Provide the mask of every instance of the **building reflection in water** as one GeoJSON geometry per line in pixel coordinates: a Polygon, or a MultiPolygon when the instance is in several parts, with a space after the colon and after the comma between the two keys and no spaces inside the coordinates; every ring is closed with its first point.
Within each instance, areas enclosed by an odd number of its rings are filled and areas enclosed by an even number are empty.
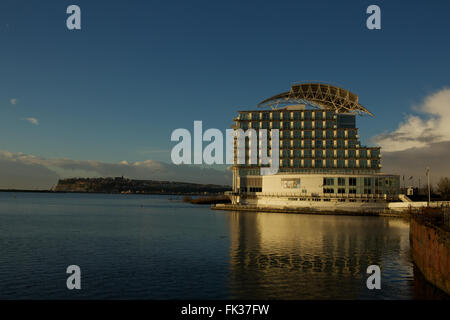
{"type": "Polygon", "coordinates": [[[231,232],[230,257],[230,287],[232,298],[241,299],[376,299],[380,298],[411,299],[415,298],[413,265],[409,253],[409,223],[404,220],[380,217],[366,217],[282,214],[239,212],[227,213],[231,232]],[[366,268],[373,264],[379,265],[382,273],[381,282],[382,290],[368,290],[366,286],[366,268]]]}

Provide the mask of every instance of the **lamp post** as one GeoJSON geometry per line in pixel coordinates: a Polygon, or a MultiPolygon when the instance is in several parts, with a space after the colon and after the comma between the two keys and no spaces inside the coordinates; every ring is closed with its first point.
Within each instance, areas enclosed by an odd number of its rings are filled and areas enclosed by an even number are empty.
{"type": "Polygon", "coordinates": [[[429,176],[430,168],[428,167],[426,168],[426,172],[428,187],[428,206],[429,208],[431,199],[430,195],[430,180],[429,176]]]}
{"type": "Polygon", "coordinates": [[[419,175],[419,180],[418,191],[419,196],[421,192],[421,178],[419,175]]]}

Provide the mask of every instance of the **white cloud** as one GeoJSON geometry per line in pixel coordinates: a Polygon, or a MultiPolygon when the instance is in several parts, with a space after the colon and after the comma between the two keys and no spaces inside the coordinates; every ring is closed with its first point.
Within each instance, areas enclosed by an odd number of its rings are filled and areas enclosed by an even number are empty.
{"type": "Polygon", "coordinates": [[[39,122],[37,118],[29,117],[27,118],[22,119],[26,121],[27,121],[32,124],[35,125],[39,125],[39,122]]]}
{"type": "Polygon", "coordinates": [[[21,154],[15,154],[5,151],[0,151],[0,189],[48,189],[57,183],[58,178],[57,174],[53,171],[40,164],[28,163],[21,161],[19,157],[21,154]]]}
{"type": "Polygon", "coordinates": [[[397,129],[392,132],[378,135],[372,139],[375,143],[381,146],[383,170],[388,173],[403,175],[407,177],[414,176],[416,185],[420,176],[422,179],[422,184],[425,180],[425,171],[426,167],[430,167],[432,180],[436,182],[439,177],[450,175],[450,89],[446,88],[429,95],[425,98],[422,104],[413,108],[420,115],[410,115],[406,116],[405,120],[399,124],[397,129]]]}
{"type": "Polygon", "coordinates": [[[12,105],[16,105],[17,103],[17,99],[16,98],[12,98],[11,100],[10,98],[10,104],[12,105]]]}
{"type": "Polygon", "coordinates": [[[431,171],[430,172],[432,183],[436,183],[440,177],[450,177],[450,141],[442,142],[432,143],[425,147],[421,148],[411,148],[406,150],[383,153],[383,171],[389,173],[403,175],[407,177],[412,176],[415,178],[416,185],[420,176],[422,180],[422,187],[425,180],[425,173],[426,167],[430,167],[431,171]]]}
{"type": "Polygon", "coordinates": [[[387,152],[401,151],[413,148],[421,148],[429,146],[434,143],[450,141],[450,89],[446,88],[426,97],[421,105],[415,108],[423,116],[408,115],[404,122],[400,123],[397,129],[392,132],[379,135],[373,138],[374,142],[382,147],[382,151],[387,152]]]}
{"type": "MultiPolygon", "coordinates": [[[[7,188],[8,185],[12,186],[17,185],[17,180],[21,181],[20,186],[26,184],[26,175],[23,174],[25,168],[29,171],[34,169],[39,176],[42,183],[38,184],[43,188],[49,188],[56,183],[58,178],[83,177],[107,177],[124,176],[132,179],[176,181],[198,183],[227,185],[231,184],[231,171],[225,171],[208,168],[204,168],[192,165],[175,165],[152,160],[133,162],[122,161],[118,163],[111,163],[88,160],[74,160],[61,158],[49,159],[21,153],[13,153],[6,151],[0,151],[0,188],[7,188]],[[9,169],[5,170],[2,167],[9,169]]],[[[34,187],[37,183],[34,177],[30,172],[26,174],[30,176],[28,183],[34,187]]]]}

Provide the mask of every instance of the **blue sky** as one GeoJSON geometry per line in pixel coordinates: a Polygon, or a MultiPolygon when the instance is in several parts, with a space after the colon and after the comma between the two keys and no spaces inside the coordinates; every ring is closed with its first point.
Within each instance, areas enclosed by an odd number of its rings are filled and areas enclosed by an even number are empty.
{"type": "Polygon", "coordinates": [[[361,103],[375,114],[376,118],[366,117],[358,119],[362,140],[367,144],[374,135],[395,130],[414,105],[420,104],[425,97],[450,85],[450,1],[168,1],[40,1],[2,0],[0,6],[0,149],[15,153],[21,152],[47,158],[64,158],[110,162],[156,160],[170,162],[170,133],[178,127],[192,128],[193,120],[203,120],[204,127],[228,129],[237,110],[251,108],[267,97],[288,89],[292,83],[315,80],[335,84],[358,94],[361,103]],[[71,4],[80,5],[82,13],[82,31],[69,31],[66,27],[66,7],[71,4]],[[366,28],[366,9],[371,3],[381,6],[382,30],[371,31],[366,28]],[[34,125],[24,118],[37,118],[40,125],[34,125]]]}

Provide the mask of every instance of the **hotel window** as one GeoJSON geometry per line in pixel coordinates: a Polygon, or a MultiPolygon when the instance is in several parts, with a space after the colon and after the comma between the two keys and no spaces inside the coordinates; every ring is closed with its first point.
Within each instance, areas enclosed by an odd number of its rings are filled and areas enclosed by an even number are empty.
{"type": "Polygon", "coordinates": [[[348,140],[348,147],[351,148],[355,148],[356,146],[356,141],[354,140],[348,140]]]}
{"type": "Polygon", "coordinates": [[[360,149],[359,155],[360,153],[360,158],[367,158],[367,150],[365,149],[360,149]]]}
{"type": "Polygon", "coordinates": [[[299,121],[295,121],[294,124],[294,129],[301,129],[301,122],[299,121]]]}
{"type": "Polygon", "coordinates": [[[283,111],[283,120],[289,120],[290,118],[290,112],[285,111],[284,113],[283,111]]]}
{"type": "Polygon", "coordinates": [[[348,150],[348,156],[351,158],[355,158],[356,156],[356,151],[354,150],[348,150]]]}
{"type": "Polygon", "coordinates": [[[251,114],[251,119],[254,120],[259,120],[260,118],[260,114],[255,112],[251,114]]]}
{"type": "Polygon", "coordinates": [[[284,123],[283,121],[283,129],[290,129],[290,122],[285,121],[284,123]]]}
{"type": "Polygon", "coordinates": [[[293,144],[294,148],[300,148],[301,146],[301,141],[300,140],[297,140],[293,141],[293,144]]]}
{"type": "Polygon", "coordinates": [[[305,159],[304,162],[304,167],[309,168],[313,167],[312,166],[312,160],[310,159],[305,159]]]}
{"type": "Polygon", "coordinates": [[[316,121],[315,124],[315,128],[323,128],[323,122],[321,121],[316,121]]]}
{"type": "Polygon", "coordinates": [[[280,129],[280,123],[278,122],[272,122],[272,128],[275,129],[280,129]]]}
{"type": "Polygon", "coordinates": [[[345,160],[339,159],[337,161],[337,167],[340,168],[344,168],[345,166],[345,160]]]}
{"type": "Polygon", "coordinates": [[[269,129],[269,122],[266,121],[262,123],[262,129],[269,129]]]}
{"type": "Polygon", "coordinates": [[[316,148],[315,151],[315,157],[318,158],[322,159],[324,156],[324,150],[320,148],[316,148]]]}
{"type": "Polygon", "coordinates": [[[307,120],[311,120],[312,118],[312,111],[305,111],[304,114],[304,118],[307,120]]]}
{"type": "Polygon", "coordinates": [[[315,114],[315,118],[318,119],[322,120],[323,117],[322,116],[323,111],[316,111],[315,114]]]}
{"type": "Polygon", "coordinates": [[[310,149],[305,149],[304,152],[304,157],[307,158],[311,158],[312,156],[312,150],[310,149]]]}
{"type": "Polygon", "coordinates": [[[339,114],[337,116],[337,124],[339,128],[355,128],[355,115],[351,115],[339,114]]]}
{"type": "Polygon", "coordinates": [[[270,114],[267,112],[266,112],[262,114],[262,120],[270,120],[270,114]]]}
{"type": "Polygon", "coordinates": [[[348,167],[351,168],[355,168],[356,166],[356,161],[353,159],[349,159],[348,162],[348,167]]]}
{"type": "Polygon", "coordinates": [[[365,176],[364,181],[364,186],[372,186],[372,178],[366,178],[365,176]]]}
{"type": "Polygon", "coordinates": [[[248,128],[248,122],[241,122],[240,124],[240,128],[244,130],[247,130],[248,128]]]}
{"type": "Polygon", "coordinates": [[[280,120],[280,112],[273,112],[272,114],[273,120],[280,120]]]}
{"type": "Polygon", "coordinates": [[[301,118],[301,112],[297,111],[295,111],[294,114],[294,120],[300,120],[301,118]]]}
{"type": "Polygon", "coordinates": [[[295,130],[294,133],[294,138],[301,138],[301,131],[297,130],[295,130]]]}
{"type": "Polygon", "coordinates": [[[334,193],[334,189],[332,188],[323,188],[323,193],[326,194],[334,193]]]}
{"type": "MultiPolygon", "coordinates": [[[[299,150],[294,150],[294,157],[296,158],[300,158],[301,156],[301,151],[299,150]]],[[[294,144],[295,146],[295,141],[294,144]]]]}
{"type": "Polygon", "coordinates": [[[348,193],[351,194],[356,194],[356,189],[351,188],[351,190],[350,188],[348,193]]]}
{"type": "Polygon", "coordinates": [[[317,158],[315,160],[315,167],[318,168],[322,168],[323,166],[322,160],[317,158]]]}
{"type": "Polygon", "coordinates": [[[333,138],[334,135],[332,130],[327,130],[326,133],[326,138],[329,139],[333,138]]]}
{"type": "Polygon", "coordinates": [[[361,161],[360,159],[360,167],[363,168],[367,168],[367,161],[366,159],[362,159],[361,161]]]}
{"type": "Polygon", "coordinates": [[[340,148],[345,148],[345,141],[341,139],[340,139],[338,140],[337,141],[337,147],[340,148]]]}
{"type": "Polygon", "coordinates": [[[326,149],[326,157],[329,158],[333,158],[334,156],[334,150],[332,149],[326,149]]]}
{"type": "Polygon", "coordinates": [[[333,148],[333,140],[326,140],[326,148],[333,148]]]}
{"type": "Polygon", "coordinates": [[[318,148],[322,148],[323,146],[323,141],[321,140],[315,140],[315,147],[318,148]]]}
{"type": "Polygon", "coordinates": [[[311,148],[312,146],[312,140],[308,139],[304,140],[304,147],[307,148],[311,148]]]}
{"type": "Polygon", "coordinates": [[[333,168],[334,166],[334,160],[332,159],[327,159],[326,162],[326,167],[329,168],[333,168]]]}
{"type": "Polygon", "coordinates": [[[364,194],[371,194],[371,192],[372,194],[371,189],[364,189],[364,194]]]}
{"type": "Polygon", "coordinates": [[[372,149],[371,152],[371,154],[373,158],[377,158],[378,157],[380,153],[378,149],[372,149]]]}
{"type": "Polygon", "coordinates": [[[323,178],[323,185],[326,186],[330,186],[334,185],[334,178],[323,178]]]}
{"type": "Polygon", "coordinates": [[[345,180],[347,180],[343,177],[339,177],[338,180],[338,185],[340,186],[344,186],[346,185],[345,181],[346,182],[345,180]]]}
{"type": "Polygon", "coordinates": [[[308,130],[305,130],[304,133],[304,138],[312,138],[312,131],[308,130]]]}
{"type": "Polygon", "coordinates": [[[315,133],[316,138],[323,138],[323,131],[321,130],[316,130],[315,133]]]}
{"type": "Polygon", "coordinates": [[[357,178],[349,178],[349,185],[352,186],[356,186],[356,182],[357,184],[356,179],[357,178]]]}
{"type": "Polygon", "coordinates": [[[307,129],[312,129],[312,122],[310,121],[305,121],[304,124],[304,128],[307,129]]]}
{"type": "Polygon", "coordinates": [[[293,163],[294,165],[294,167],[300,167],[301,165],[301,160],[297,159],[294,159],[293,163]]]}
{"type": "Polygon", "coordinates": [[[345,138],[345,134],[344,130],[338,130],[337,133],[337,137],[340,138],[345,138]]]}
{"type": "Polygon", "coordinates": [[[345,192],[345,188],[338,188],[338,193],[340,194],[344,194],[345,192]]]}
{"type": "Polygon", "coordinates": [[[382,178],[375,178],[375,186],[378,187],[382,187],[382,178]]]}

